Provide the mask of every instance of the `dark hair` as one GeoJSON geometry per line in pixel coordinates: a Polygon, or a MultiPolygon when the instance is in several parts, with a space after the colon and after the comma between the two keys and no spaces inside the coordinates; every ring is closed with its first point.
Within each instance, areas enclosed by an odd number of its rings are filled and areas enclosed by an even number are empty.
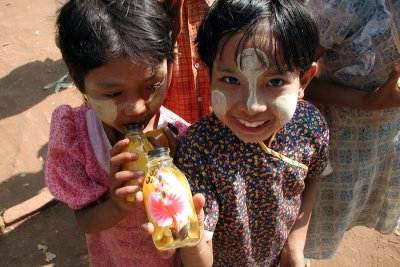
{"type": "Polygon", "coordinates": [[[122,57],[127,58],[136,64],[153,68],[165,59],[173,60],[172,50],[171,27],[164,6],[156,0],[68,0],[58,12],[56,42],[61,51],[64,60],[79,90],[84,91],[84,79],[88,72],[107,63],[111,60],[122,57]]]}
{"type": "Polygon", "coordinates": [[[211,75],[214,60],[225,44],[234,34],[244,33],[236,51],[237,55],[247,42],[253,42],[255,46],[267,51],[272,48],[272,54],[280,71],[290,71],[297,70],[303,72],[310,68],[312,63],[316,60],[316,50],[319,44],[319,37],[317,25],[313,17],[306,7],[298,1],[292,0],[216,0],[204,17],[199,29],[196,40],[200,57],[208,67],[211,75]]]}

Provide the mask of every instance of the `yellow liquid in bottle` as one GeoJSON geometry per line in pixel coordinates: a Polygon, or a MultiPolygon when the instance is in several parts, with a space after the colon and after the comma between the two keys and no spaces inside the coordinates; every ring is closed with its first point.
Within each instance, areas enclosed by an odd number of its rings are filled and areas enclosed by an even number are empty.
{"type": "Polygon", "coordinates": [[[183,173],[173,165],[161,164],[154,166],[150,166],[148,174],[146,177],[143,187],[144,201],[149,221],[154,225],[153,241],[157,249],[162,250],[177,248],[197,242],[200,237],[200,230],[196,213],[194,207],[191,193],[189,185],[183,173]]]}
{"type": "MultiPolygon", "coordinates": [[[[154,148],[150,142],[143,136],[135,136],[130,138],[130,141],[128,145],[123,151],[126,152],[134,153],[138,155],[138,159],[127,163],[122,166],[123,170],[143,170],[146,176],[148,171],[147,162],[147,158],[146,153],[150,151],[154,148]]],[[[135,194],[131,194],[126,197],[126,201],[134,202],[135,198],[135,194]]],[[[125,186],[133,184],[133,181],[128,181],[124,183],[125,186]]]]}

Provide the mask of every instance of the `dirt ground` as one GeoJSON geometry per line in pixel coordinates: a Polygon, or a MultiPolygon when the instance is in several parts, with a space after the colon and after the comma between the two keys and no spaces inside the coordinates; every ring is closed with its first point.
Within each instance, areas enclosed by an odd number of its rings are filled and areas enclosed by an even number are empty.
{"type": "MultiPolygon", "coordinates": [[[[45,85],[56,80],[65,74],[66,70],[58,50],[54,43],[54,16],[59,3],[55,0],[0,0],[0,160],[0,210],[8,209],[36,195],[44,188],[43,169],[43,160],[46,154],[51,114],[55,107],[62,104],[78,105],[81,101],[80,95],[73,89],[68,89],[55,94],[54,88],[42,89],[45,85]]],[[[30,217],[7,228],[7,233],[0,236],[0,266],[88,266],[88,259],[84,238],[75,223],[72,213],[65,205],[56,202],[30,217]],[[46,246],[49,252],[57,257],[46,263],[45,251],[37,247],[46,246]]],[[[317,267],[334,266],[400,266],[400,237],[394,234],[385,236],[367,228],[357,227],[348,231],[335,257],[327,261],[313,261],[311,265],[317,267]]]]}

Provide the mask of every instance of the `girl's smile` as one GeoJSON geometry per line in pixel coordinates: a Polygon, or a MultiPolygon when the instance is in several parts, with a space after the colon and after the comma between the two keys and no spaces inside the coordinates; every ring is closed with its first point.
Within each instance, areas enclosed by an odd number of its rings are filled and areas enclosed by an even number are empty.
{"type": "Polygon", "coordinates": [[[239,119],[238,120],[239,122],[244,125],[244,126],[253,128],[257,127],[266,123],[266,121],[259,121],[251,122],[239,119]]]}
{"type": "Polygon", "coordinates": [[[270,121],[269,120],[265,121],[259,121],[251,122],[239,119],[237,119],[238,124],[237,122],[238,131],[240,131],[244,134],[251,136],[252,135],[256,135],[262,132],[265,132],[271,125],[270,121]]]}

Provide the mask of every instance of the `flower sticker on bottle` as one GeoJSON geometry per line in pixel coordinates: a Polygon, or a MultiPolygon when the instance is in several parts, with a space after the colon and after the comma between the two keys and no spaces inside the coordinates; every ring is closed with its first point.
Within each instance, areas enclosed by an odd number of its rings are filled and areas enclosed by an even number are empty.
{"type": "Polygon", "coordinates": [[[152,220],[160,227],[169,227],[173,235],[174,239],[184,239],[187,234],[186,226],[188,223],[188,217],[193,213],[186,191],[183,187],[177,180],[174,175],[166,172],[159,172],[157,179],[154,180],[154,191],[149,194],[149,210],[152,220]]]}
{"type": "Polygon", "coordinates": [[[157,249],[162,250],[172,249],[182,247],[189,244],[195,244],[200,238],[200,229],[197,216],[195,209],[189,184],[184,174],[173,164],[173,160],[169,155],[169,148],[165,147],[159,147],[147,153],[148,163],[147,162],[148,170],[143,186],[144,203],[149,221],[154,225],[154,231],[151,236],[157,249]]]}

